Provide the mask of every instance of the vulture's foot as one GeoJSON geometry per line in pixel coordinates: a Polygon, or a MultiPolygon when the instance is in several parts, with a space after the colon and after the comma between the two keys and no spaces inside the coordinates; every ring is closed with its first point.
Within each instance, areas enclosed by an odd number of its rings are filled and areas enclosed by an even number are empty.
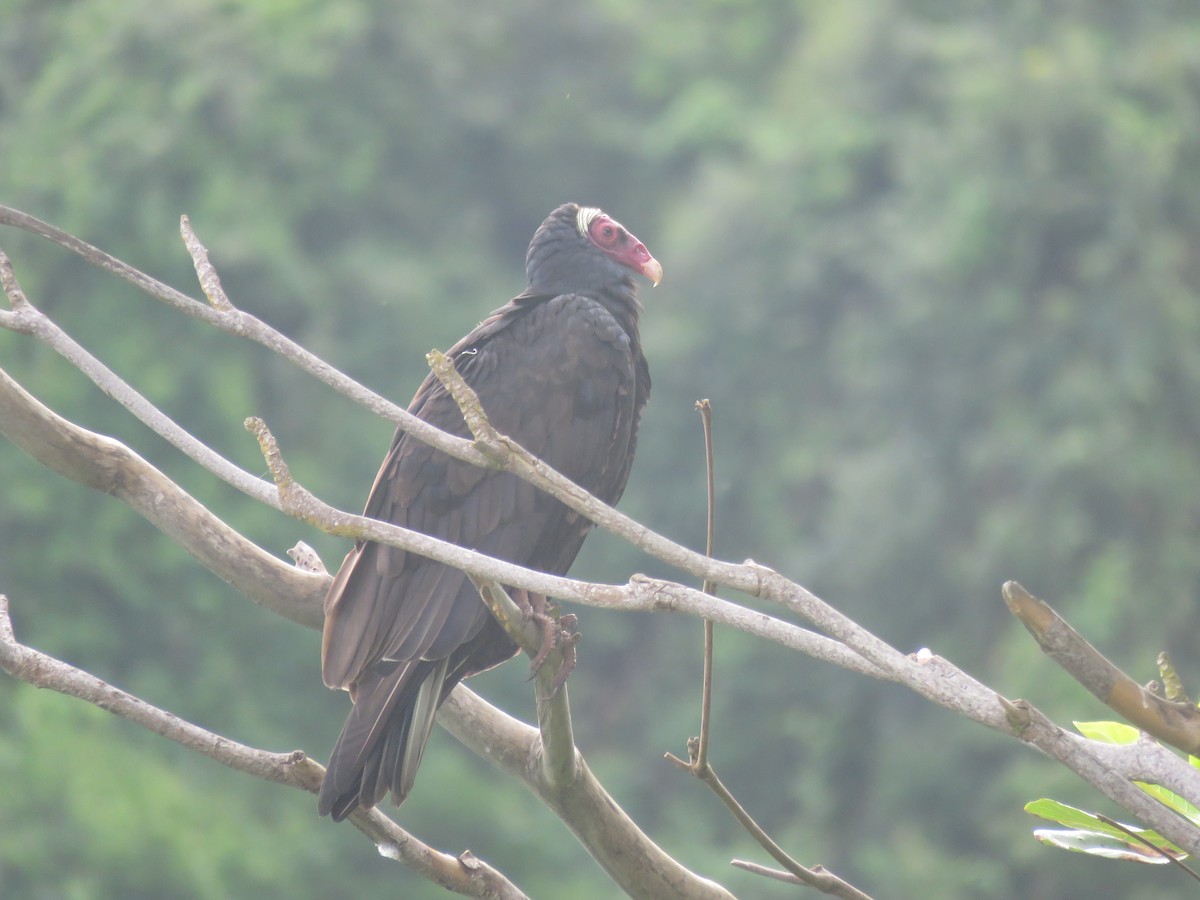
{"type": "Polygon", "coordinates": [[[551,695],[556,694],[576,665],[576,645],[580,636],[575,630],[579,621],[573,613],[556,617],[546,595],[514,588],[513,598],[522,609],[525,615],[541,627],[543,637],[541,645],[530,664],[530,671],[535,674],[543,667],[553,649],[561,648],[563,661],[552,683],[551,695]]]}
{"type": "Polygon", "coordinates": [[[568,677],[575,667],[577,660],[576,646],[581,636],[575,629],[578,623],[575,614],[564,614],[559,619],[559,633],[558,637],[562,655],[562,663],[551,685],[550,696],[555,696],[565,683],[568,677]]]}

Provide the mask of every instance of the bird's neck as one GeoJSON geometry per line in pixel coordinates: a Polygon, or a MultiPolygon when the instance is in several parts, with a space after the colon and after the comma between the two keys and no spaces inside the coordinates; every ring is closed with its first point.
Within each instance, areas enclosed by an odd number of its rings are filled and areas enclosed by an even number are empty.
{"type": "Polygon", "coordinates": [[[632,276],[616,282],[609,281],[603,285],[574,286],[539,283],[529,285],[524,292],[512,300],[510,306],[520,308],[530,303],[536,304],[561,294],[577,294],[590,297],[598,301],[610,312],[636,345],[640,346],[638,323],[642,307],[637,295],[637,289],[632,276]]]}
{"type": "Polygon", "coordinates": [[[641,346],[638,325],[642,307],[638,299],[636,288],[631,280],[620,284],[607,286],[587,292],[596,299],[610,312],[636,345],[641,346]]]}

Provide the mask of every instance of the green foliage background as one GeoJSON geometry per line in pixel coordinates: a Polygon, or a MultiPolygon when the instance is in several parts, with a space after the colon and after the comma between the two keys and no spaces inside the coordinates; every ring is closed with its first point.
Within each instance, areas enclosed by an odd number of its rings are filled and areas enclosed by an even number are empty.
{"type": "MultiPolygon", "coordinates": [[[[425,350],[445,346],[523,286],[523,248],[546,211],[569,198],[603,206],[631,227],[665,265],[664,285],[645,295],[644,336],[656,381],[624,510],[688,544],[703,544],[702,450],[693,400],[711,397],[717,426],[720,556],[773,564],[906,650],[929,645],[1009,696],[1028,696],[1059,719],[1105,717],[1096,703],[1043,658],[1003,610],[998,586],[1013,577],[1054,603],[1120,664],[1144,679],[1164,646],[1193,677],[1200,663],[1194,615],[1200,576],[1200,13],[1195,3],[664,2],[567,4],[341,0],[57,2],[10,0],[0,8],[0,201],[47,219],[194,294],[175,223],[188,212],[236,302],[389,396],[405,402],[422,375],[425,350]]],[[[719,633],[714,761],[746,806],[802,860],[824,862],[880,897],[1182,897],[1190,888],[1177,872],[1083,859],[1036,846],[1022,803],[1045,794],[1094,809],[1104,804],[1052,764],[904,693],[730,634],[719,633]]],[[[309,798],[232,773],[81,704],[0,680],[0,895],[35,898],[444,896],[376,855],[352,830],[317,819],[309,798]]],[[[11,596],[20,637],[207,727],[261,747],[329,752],[346,704],[320,685],[317,636],[253,608],[119,504],[60,480],[5,443],[0,446],[0,589],[11,596]]],[[[262,469],[241,418],[265,415],[303,483],[348,509],[360,506],[391,430],[259,350],[196,325],[24,234],[0,234],[31,299],[197,435],[248,468],[262,469]]],[[[793,896],[791,890],[728,869],[730,856],[762,858],[707,794],[660,760],[695,730],[700,624],[583,610],[583,658],[571,684],[581,748],[622,805],[676,856],[747,897],[793,896]]],[[[438,732],[400,822],[437,846],[481,854],[537,897],[613,897],[614,889],[548,812],[438,732]]],[[[32,340],[0,332],[2,365],[63,414],[129,443],[274,553],[307,539],[332,567],[345,549],[213,483],[32,340]]],[[[598,534],[574,572],[611,581],[663,567],[598,534]]],[[[516,663],[476,682],[487,696],[529,719],[532,695],[516,663]]]]}

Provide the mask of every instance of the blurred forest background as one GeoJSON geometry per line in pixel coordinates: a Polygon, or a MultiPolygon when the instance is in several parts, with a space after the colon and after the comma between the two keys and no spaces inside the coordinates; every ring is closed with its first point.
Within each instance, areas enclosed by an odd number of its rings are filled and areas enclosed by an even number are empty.
{"type": "MultiPolygon", "coordinates": [[[[524,286],[523,250],[542,216],[565,199],[603,206],[647,243],[667,275],[645,298],[644,338],[655,381],[624,511],[694,548],[703,546],[703,450],[694,400],[710,396],[716,415],[719,556],[776,566],[906,651],[929,645],[1010,697],[1028,697],[1060,721],[1106,718],[1105,710],[1052,665],[1004,610],[999,585],[1014,577],[1051,602],[1134,677],[1150,679],[1157,650],[1172,650],[1194,694],[1200,687],[1200,91],[1200,5],[1187,2],[732,2],[340,0],[56,2],[9,0],[0,9],[0,197],[197,296],[177,218],[189,214],[235,302],[393,399],[408,402],[431,347],[445,347],[524,286]]],[[[1040,847],[1022,803],[1042,795],[1114,812],[1058,765],[904,692],[733,634],[718,632],[713,762],[740,799],[802,862],[824,862],[879,897],[1185,897],[1195,886],[1176,871],[1093,860],[1040,847]]],[[[79,702],[3,679],[0,686],[0,896],[25,898],[440,897],[445,894],[385,860],[353,829],[316,818],[314,799],[232,772],[79,702]]],[[[260,747],[328,755],[348,702],[321,685],[318,636],[251,606],[121,504],[53,476],[10,445],[0,444],[0,589],[11,596],[19,637],[206,727],[260,747]]],[[[31,299],[199,437],[255,472],[264,468],[242,418],[264,415],[301,482],[332,503],[359,510],[392,430],[260,349],[192,322],[44,242],[10,230],[0,236],[31,299]]],[[[582,611],[581,663],[570,681],[579,742],[592,767],[636,820],[680,860],[747,897],[792,897],[795,890],[728,869],[729,857],[764,859],[705,789],[661,760],[697,730],[701,627],[695,620],[582,611]]],[[[548,811],[438,731],[400,822],[439,848],[479,853],[536,897],[611,898],[616,891],[548,811]]],[[[334,567],[347,547],[252,503],[178,456],[35,340],[0,331],[2,365],[62,414],[127,442],[274,554],[305,539],[334,567]]],[[[622,583],[631,573],[674,574],[606,535],[593,536],[573,574],[622,583]]],[[[533,692],[517,662],[473,683],[488,698],[530,721],[533,692]]]]}

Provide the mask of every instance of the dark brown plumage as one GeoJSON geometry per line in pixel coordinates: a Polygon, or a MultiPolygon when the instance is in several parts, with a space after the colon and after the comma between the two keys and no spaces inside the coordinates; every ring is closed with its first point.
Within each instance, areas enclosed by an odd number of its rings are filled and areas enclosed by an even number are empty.
{"type": "MultiPolygon", "coordinates": [[[[651,384],[639,337],[635,271],[658,283],[662,269],[636,238],[600,210],[571,204],[560,206],[538,227],[527,252],[528,289],[492,314],[448,352],[458,370],[477,393],[493,425],[601,499],[614,504],[624,490],[633,456],[639,421],[651,384]]],[[[485,607],[469,579],[459,571],[396,548],[360,541],[344,560],[327,597],[322,659],[325,684],[350,690],[354,705],[332,754],[319,797],[318,811],[340,821],[357,807],[372,807],[390,791],[398,804],[408,795],[438,707],[458,681],[513,657],[517,649],[485,607]]],[[[398,430],[371,491],[364,514],[548,573],[565,574],[578,552],[591,524],[516,476],[458,462],[398,430]]],[[[458,408],[438,381],[427,376],[408,409],[416,415],[454,434],[469,436],[458,408]]]]}

